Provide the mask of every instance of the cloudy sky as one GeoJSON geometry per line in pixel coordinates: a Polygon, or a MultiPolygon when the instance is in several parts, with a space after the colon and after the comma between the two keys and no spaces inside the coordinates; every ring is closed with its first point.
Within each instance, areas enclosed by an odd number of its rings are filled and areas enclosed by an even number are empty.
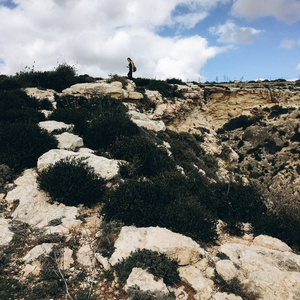
{"type": "Polygon", "coordinates": [[[280,78],[291,79],[300,78],[300,0],[123,0],[0,0],[0,74],[13,75],[18,72],[33,68],[38,71],[51,70],[63,63],[74,65],[78,73],[107,78],[111,74],[126,75],[127,57],[131,57],[139,70],[134,76],[160,79],[175,78],[192,81],[254,80],[260,78],[272,80],[280,78]]]}

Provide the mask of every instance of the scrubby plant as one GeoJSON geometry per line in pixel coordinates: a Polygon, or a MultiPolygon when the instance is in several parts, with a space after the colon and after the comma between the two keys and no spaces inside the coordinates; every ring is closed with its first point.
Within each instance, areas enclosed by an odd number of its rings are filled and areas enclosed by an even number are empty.
{"type": "Polygon", "coordinates": [[[172,78],[168,79],[166,79],[166,82],[169,84],[174,84],[185,85],[187,84],[180,79],[172,78]]]}
{"type": "Polygon", "coordinates": [[[128,294],[129,299],[134,300],[175,300],[176,298],[175,294],[174,293],[164,294],[160,292],[147,291],[139,290],[141,289],[137,286],[133,286],[135,287],[129,287],[127,292],[128,294]]]}
{"type": "Polygon", "coordinates": [[[174,284],[180,280],[178,270],[178,264],[176,261],[169,258],[163,253],[158,252],[145,249],[140,249],[135,252],[132,252],[128,258],[124,259],[115,266],[115,270],[119,279],[122,284],[126,284],[125,283],[134,267],[143,269],[152,274],[159,279],[162,278],[165,284],[170,285],[174,284]]]}
{"type": "Polygon", "coordinates": [[[116,74],[110,74],[109,76],[110,78],[106,80],[107,83],[111,83],[117,81],[122,83],[122,87],[125,88],[127,87],[128,83],[128,81],[126,77],[122,77],[116,74]]]}
{"type": "Polygon", "coordinates": [[[143,175],[148,177],[155,176],[164,171],[170,171],[175,169],[175,164],[174,160],[169,157],[167,152],[165,149],[154,144],[145,136],[138,135],[131,137],[122,137],[114,142],[110,150],[114,157],[118,159],[122,159],[131,162],[134,166],[134,173],[137,177],[143,175]]]}
{"type": "Polygon", "coordinates": [[[167,81],[151,79],[139,78],[135,78],[134,81],[137,87],[142,87],[146,89],[152,90],[156,90],[160,92],[162,96],[167,98],[171,98],[171,99],[175,97],[181,98],[183,97],[181,92],[177,90],[177,87],[166,82],[167,81]]]}
{"type": "MultiPolygon", "coordinates": [[[[262,118],[258,116],[252,117],[244,115],[241,115],[241,116],[231,119],[227,124],[226,122],[223,126],[223,130],[227,131],[231,131],[239,128],[243,128],[243,130],[259,121],[262,118]]],[[[220,133],[220,131],[217,132],[220,133]]]]}
{"type": "Polygon", "coordinates": [[[0,89],[1,91],[5,91],[10,90],[17,89],[21,88],[20,84],[18,83],[16,79],[10,76],[2,75],[0,75],[0,89]]]}
{"type": "Polygon", "coordinates": [[[59,161],[40,172],[37,178],[39,188],[48,192],[52,200],[60,202],[70,206],[81,204],[89,206],[102,202],[103,195],[105,190],[104,187],[104,180],[99,177],[94,171],[94,169],[81,160],[73,158],[73,159],[68,158],[59,161]]]}
{"type": "Polygon", "coordinates": [[[26,168],[31,168],[36,166],[37,158],[49,150],[57,147],[57,140],[46,131],[41,129],[36,124],[16,123],[6,123],[2,122],[0,125],[0,138],[1,142],[0,153],[0,164],[6,164],[17,173],[26,168]]]}
{"type": "Polygon", "coordinates": [[[209,212],[207,204],[211,202],[211,197],[212,193],[209,189],[208,184],[204,178],[190,179],[175,171],[171,173],[164,173],[149,180],[138,180],[130,179],[122,183],[108,194],[102,211],[108,220],[116,219],[122,221],[125,225],[148,226],[159,226],[168,228],[176,232],[192,237],[197,240],[201,240],[208,243],[214,241],[216,237],[216,217],[209,212]]]}
{"type": "Polygon", "coordinates": [[[6,91],[0,91],[0,121],[11,122],[16,122],[37,123],[45,119],[44,115],[38,111],[39,105],[37,100],[28,96],[24,91],[18,90],[10,90],[6,91]]]}

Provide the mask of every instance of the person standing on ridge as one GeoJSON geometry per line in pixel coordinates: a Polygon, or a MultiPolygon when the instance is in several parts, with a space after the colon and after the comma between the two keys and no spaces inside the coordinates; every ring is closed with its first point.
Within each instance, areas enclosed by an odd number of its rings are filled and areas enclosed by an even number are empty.
{"type": "Polygon", "coordinates": [[[134,64],[132,60],[128,57],[127,60],[129,63],[127,67],[129,68],[129,71],[127,75],[129,79],[133,79],[132,74],[133,71],[134,73],[134,64]]]}

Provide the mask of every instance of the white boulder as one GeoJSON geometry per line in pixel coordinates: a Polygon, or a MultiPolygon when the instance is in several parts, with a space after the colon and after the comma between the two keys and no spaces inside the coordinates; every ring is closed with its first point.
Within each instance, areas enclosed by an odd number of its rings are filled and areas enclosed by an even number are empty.
{"type": "Polygon", "coordinates": [[[27,169],[20,177],[15,180],[16,187],[6,195],[6,199],[8,203],[12,205],[18,199],[19,204],[12,214],[12,217],[23,222],[27,223],[32,226],[43,227],[48,226],[49,221],[56,219],[62,219],[62,225],[68,229],[69,229],[80,224],[81,220],[76,220],[76,216],[78,215],[78,209],[75,207],[69,207],[62,204],[52,204],[48,203],[49,198],[45,192],[39,190],[36,180],[37,174],[35,170],[31,169],[27,169]]]}
{"type": "Polygon", "coordinates": [[[14,233],[9,230],[9,220],[0,218],[0,223],[0,246],[4,246],[9,244],[12,239],[14,235],[14,233]]]}
{"type": "Polygon", "coordinates": [[[49,166],[54,164],[62,159],[71,158],[81,159],[82,161],[87,163],[90,166],[94,168],[96,174],[97,174],[101,177],[106,180],[110,180],[119,174],[119,165],[118,161],[95,155],[91,153],[85,152],[84,153],[78,152],[74,152],[62,149],[53,149],[45,153],[38,159],[37,166],[38,170],[41,171],[49,166]]]}
{"type": "Polygon", "coordinates": [[[80,137],[76,135],[66,132],[63,133],[58,135],[55,135],[55,137],[58,141],[58,148],[61,149],[71,150],[73,151],[81,147],[83,147],[83,139],[80,137]]]}
{"type": "Polygon", "coordinates": [[[135,252],[139,249],[146,249],[166,254],[168,257],[178,261],[179,265],[188,265],[197,262],[201,256],[205,255],[205,251],[194,241],[190,238],[177,233],[175,233],[165,228],[156,227],[138,228],[134,226],[124,226],[121,231],[117,240],[115,243],[115,251],[109,260],[111,265],[115,265],[121,260],[130,256],[131,252],[135,252]]]}
{"type": "Polygon", "coordinates": [[[43,121],[38,123],[39,127],[46,130],[50,133],[52,133],[53,131],[62,130],[66,130],[64,131],[71,130],[72,130],[74,126],[73,124],[66,124],[63,122],[54,121],[48,120],[50,121],[43,121]]]}
{"type": "Polygon", "coordinates": [[[131,273],[127,280],[125,287],[126,292],[129,288],[137,286],[143,291],[160,292],[158,293],[168,294],[169,292],[166,285],[164,284],[163,279],[155,280],[153,275],[148,273],[148,272],[140,268],[133,268],[131,273]]]}

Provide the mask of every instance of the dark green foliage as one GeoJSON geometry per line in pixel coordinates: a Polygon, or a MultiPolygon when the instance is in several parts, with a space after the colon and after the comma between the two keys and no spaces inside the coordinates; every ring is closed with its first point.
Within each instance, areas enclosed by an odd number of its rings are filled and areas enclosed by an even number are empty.
{"type": "Polygon", "coordinates": [[[53,110],[53,107],[51,102],[47,99],[44,99],[40,101],[39,104],[39,108],[45,110],[53,110]]]}
{"type": "Polygon", "coordinates": [[[267,210],[259,190],[255,186],[249,185],[245,186],[239,183],[232,183],[228,184],[215,184],[213,188],[215,195],[214,200],[211,204],[210,209],[214,211],[218,216],[218,218],[224,221],[228,224],[228,229],[232,230],[236,233],[240,232],[239,231],[239,227],[241,222],[248,222],[252,223],[253,220],[260,217],[265,214],[267,210]]]}
{"type": "Polygon", "coordinates": [[[20,282],[19,280],[11,278],[0,278],[0,299],[20,299],[26,296],[26,285],[20,282]]]}
{"type": "Polygon", "coordinates": [[[284,241],[291,247],[298,251],[300,250],[300,234],[299,236],[300,228],[300,220],[293,216],[282,211],[275,213],[269,212],[260,216],[258,214],[253,218],[252,222],[254,227],[254,231],[256,235],[263,234],[272,236],[284,241]]]}
{"type": "Polygon", "coordinates": [[[0,90],[3,91],[9,90],[18,89],[21,87],[17,80],[11,77],[4,75],[0,75],[0,90]]]}
{"type": "Polygon", "coordinates": [[[29,122],[37,123],[45,119],[44,115],[38,111],[39,107],[37,100],[30,97],[24,92],[20,90],[10,90],[6,91],[0,91],[0,121],[11,122],[22,122],[31,123],[29,122]]]}
{"type": "Polygon", "coordinates": [[[291,110],[288,108],[284,108],[278,105],[273,105],[275,106],[271,107],[271,111],[269,117],[270,118],[274,118],[280,116],[282,114],[286,114],[291,110]]]}
{"type": "Polygon", "coordinates": [[[275,154],[275,153],[280,151],[283,148],[280,146],[276,145],[276,142],[272,140],[267,139],[266,141],[265,139],[265,146],[264,144],[265,149],[269,151],[271,154],[275,154]]]}
{"type": "Polygon", "coordinates": [[[96,250],[100,252],[104,257],[111,257],[115,249],[114,244],[117,239],[123,225],[124,224],[118,221],[113,221],[107,222],[103,221],[100,226],[101,234],[96,240],[97,249],[96,250]]]}
{"type": "Polygon", "coordinates": [[[76,83],[77,83],[76,74],[75,68],[67,64],[61,64],[56,67],[54,71],[46,71],[44,72],[31,70],[27,72],[26,70],[16,74],[13,78],[23,87],[42,87],[48,89],[53,89],[59,92],[68,87],[76,83]]]}
{"type": "Polygon", "coordinates": [[[298,142],[300,142],[300,126],[298,125],[295,129],[295,134],[292,136],[291,141],[298,142]]]}
{"type": "Polygon", "coordinates": [[[165,81],[161,80],[148,79],[142,78],[135,78],[134,81],[137,87],[142,87],[146,89],[159,91],[162,95],[163,97],[170,98],[179,97],[177,98],[182,98],[182,92],[178,91],[176,86],[170,84],[165,81]]]}
{"type": "Polygon", "coordinates": [[[122,159],[131,162],[134,166],[134,174],[137,176],[143,175],[148,177],[155,176],[159,174],[164,171],[169,171],[175,169],[175,165],[174,161],[169,157],[167,152],[165,149],[154,144],[146,137],[142,136],[133,136],[132,138],[124,137],[117,140],[112,146],[110,150],[114,157],[118,159],[122,159]]]}
{"type": "Polygon", "coordinates": [[[238,278],[234,277],[234,278],[227,282],[215,271],[214,281],[215,283],[219,288],[221,292],[231,293],[237,295],[241,297],[245,300],[254,300],[259,299],[259,295],[255,293],[247,291],[238,278]]]}
{"type": "Polygon", "coordinates": [[[170,79],[166,79],[166,82],[169,84],[174,84],[185,85],[187,84],[180,79],[172,78],[170,79]]]}
{"type": "Polygon", "coordinates": [[[133,286],[135,287],[129,287],[128,292],[127,290],[128,296],[128,298],[132,300],[176,300],[176,297],[174,293],[169,293],[168,295],[158,292],[145,291],[141,290],[140,289],[138,286],[133,286]]]}
{"type": "Polygon", "coordinates": [[[227,254],[226,254],[222,252],[219,252],[215,255],[222,260],[230,260],[230,259],[227,254]]]}
{"type": "Polygon", "coordinates": [[[19,172],[26,168],[31,168],[36,166],[37,159],[43,154],[49,150],[57,147],[57,140],[44,130],[40,129],[37,124],[11,123],[2,123],[0,125],[0,139],[1,143],[0,152],[0,164],[5,164],[7,165],[16,172],[19,172]]]}
{"type": "Polygon", "coordinates": [[[108,220],[116,219],[122,221],[125,225],[148,226],[161,226],[205,242],[213,242],[216,237],[216,218],[209,213],[208,206],[212,200],[212,193],[206,180],[198,175],[194,180],[186,177],[177,172],[162,174],[150,180],[144,181],[128,180],[120,184],[118,188],[110,192],[107,197],[103,211],[104,214],[108,220]]]}
{"type": "Polygon", "coordinates": [[[0,193],[5,191],[4,190],[5,184],[10,182],[11,181],[13,177],[12,178],[13,173],[11,169],[6,165],[4,164],[0,164],[0,193]]]}
{"type": "Polygon", "coordinates": [[[250,117],[245,115],[241,115],[241,116],[232,119],[227,123],[223,125],[223,130],[227,131],[231,131],[236,129],[239,128],[243,128],[244,130],[248,127],[254,124],[261,119],[259,118],[261,117],[250,117]]]}
{"type": "Polygon", "coordinates": [[[127,114],[128,109],[119,101],[108,97],[97,97],[90,99],[82,98],[76,99],[73,97],[66,97],[58,99],[58,109],[49,117],[58,121],[63,121],[67,123],[71,123],[75,125],[74,131],[83,137],[84,143],[87,147],[96,150],[103,148],[105,151],[119,136],[132,136],[139,133],[139,129],[137,125],[131,121],[129,116],[127,114]]]}
{"type": "Polygon", "coordinates": [[[85,163],[80,160],[72,159],[64,159],[66,160],[61,160],[55,164],[40,172],[37,179],[40,189],[42,189],[49,193],[50,197],[54,200],[71,206],[74,205],[83,204],[89,206],[93,205],[102,201],[104,190],[104,180],[100,178],[94,173],[94,169],[90,167],[85,163]]]}
{"type": "Polygon", "coordinates": [[[144,269],[158,278],[162,278],[165,284],[172,285],[180,280],[179,275],[177,270],[178,266],[177,262],[167,257],[165,254],[154,251],[143,249],[132,253],[128,258],[124,259],[119,263],[115,267],[116,272],[119,279],[122,284],[126,284],[125,283],[131,272],[134,267],[140,268],[144,269]]]}

